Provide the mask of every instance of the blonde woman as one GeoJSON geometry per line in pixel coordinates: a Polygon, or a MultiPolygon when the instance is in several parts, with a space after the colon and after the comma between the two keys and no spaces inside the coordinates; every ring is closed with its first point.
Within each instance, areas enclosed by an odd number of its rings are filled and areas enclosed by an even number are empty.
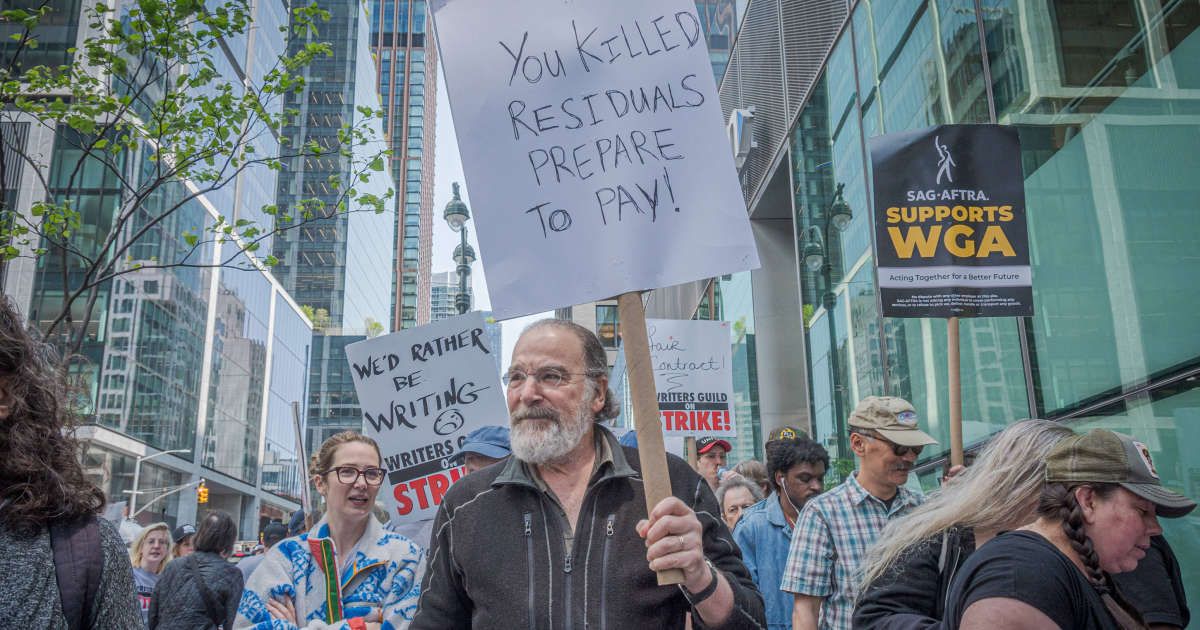
{"type": "Polygon", "coordinates": [[[137,536],[131,546],[130,557],[133,570],[137,600],[140,607],[143,625],[148,627],[149,609],[158,580],[167,563],[171,547],[169,526],[165,523],[159,522],[144,528],[137,536]]]}
{"type": "Polygon", "coordinates": [[[944,614],[946,598],[953,577],[971,553],[1002,531],[1014,529],[1037,519],[1035,513],[1045,478],[1045,456],[1062,440],[1075,434],[1071,429],[1054,422],[1035,419],[1016,422],[995,436],[983,450],[975,464],[956,477],[913,512],[888,524],[864,562],[861,593],[853,617],[854,628],[924,628],[936,625],[944,614]]]}

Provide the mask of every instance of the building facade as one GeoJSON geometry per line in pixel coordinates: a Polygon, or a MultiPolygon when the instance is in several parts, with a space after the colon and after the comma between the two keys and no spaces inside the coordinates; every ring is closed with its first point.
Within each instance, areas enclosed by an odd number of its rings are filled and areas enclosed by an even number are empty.
{"type": "MultiPolygon", "coordinates": [[[[282,233],[275,241],[276,275],[313,320],[314,332],[306,411],[307,428],[305,443],[310,452],[329,436],[346,429],[361,430],[362,419],[344,348],[350,344],[390,329],[392,300],[395,209],[390,203],[383,213],[354,208],[282,233]]],[[[389,189],[396,190],[389,172],[366,172],[366,181],[359,181],[357,171],[387,145],[381,119],[364,116],[362,109],[380,110],[366,5],[338,0],[322,0],[317,4],[331,16],[321,27],[321,39],[332,44],[332,56],[319,58],[307,67],[304,92],[289,96],[288,106],[300,112],[284,132],[296,146],[313,140],[330,149],[339,147],[339,134],[344,124],[368,125],[377,141],[356,145],[350,157],[331,151],[321,158],[293,158],[280,175],[278,205],[283,209],[300,200],[318,199],[334,207],[345,192],[327,185],[331,175],[343,182],[354,182],[358,191],[383,196],[389,189]]],[[[297,49],[307,43],[297,37],[289,45],[297,49]]]]}
{"type": "MultiPolygon", "coordinates": [[[[456,301],[461,292],[457,273],[451,271],[433,272],[430,285],[431,321],[437,321],[450,318],[459,315],[456,301]]],[[[473,303],[472,287],[466,286],[466,293],[469,305],[473,303]]]]}
{"type": "MultiPolygon", "coordinates": [[[[758,334],[752,379],[763,432],[783,423],[806,424],[835,460],[830,481],[838,481],[854,467],[846,445],[846,415],[858,399],[871,394],[901,395],[916,404],[923,425],[943,446],[924,452],[913,483],[935,487],[949,443],[945,320],[881,318],[871,245],[869,137],[939,124],[996,122],[1015,127],[1020,135],[1029,227],[1035,313],[1032,318],[962,319],[960,339],[964,438],[969,450],[1020,417],[1056,419],[1081,432],[1099,426],[1132,434],[1149,446],[1163,483],[1194,497],[1200,495],[1200,460],[1188,446],[1200,428],[1200,336],[1193,279],[1200,269],[1192,244],[1200,195],[1200,119],[1193,114],[1200,95],[1200,8],[1195,3],[992,0],[978,4],[970,0],[751,0],[720,88],[724,114],[754,106],[754,148],[740,173],[763,268],[753,272],[654,292],[651,312],[744,321],[758,334]],[[850,225],[827,238],[828,265],[811,272],[799,260],[810,226],[824,227],[839,184],[854,215],[850,225]]],[[[1200,595],[1200,546],[1194,540],[1200,516],[1163,521],[1193,599],[1200,595]]]]}
{"type": "MultiPolygon", "coordinates": [[[[73,372],[84,389],[81,402],[84,469],[114,503],[137,498],[139,522],[194,523],[199,509],[220,508],[233,514],[245,539],[255,537],[264,518],[281,518],[298,507],[305,464],[300,457],[291,405],[304,399],[312,332],[298,304],[253,255],[239,254],[235,242],[189,244],[183,235],[197,226],[214,226],[219,217],[254,220],[274,198],[274,171],[249,168],[226,187],[193,196],[194,183],[177,181],[161,186],[134,211],[130,232],[146,228],[128,249],[121,275],[100,287],[73,372]],[[207,505],[198,506],[196,489],[202,478],[209,492],[207,505]],[[181,202],[181,208],[155,223],[164,210],[181,202]]],[[[25,154],[47,156],[47,168],[41,173],[5,152],[5,196],[15,214],[29,216],[31,203],[72,191],[84,212],[76,241],[82,253],[96,252],[112,228],[121,197],[129,189],[118,180],[137,182],[151,172],[146,150],[123,153],[108,168],[81,153],[82,136],[64,126],[54,129],[18,116],[6,116],[3,132],[24,147],[25,154]],[[70,182],[75,165],[82,165],[80,185],[70,182]]],[[[4,266],[4,291],[42,331],[64,312],[65,297],[81,283],[81,265],[42,255],[4,266]]],[[[243,80],[259,82],[284,51],[285,2],[264,0],[253,4],[254,29],[226,42],[212,60],[223,79],[241,86],[243,80]]],[[[70,64],[88,34],[80,3],[54,1],[37,35],[41,52],[26,58],[26,66],[70,64]]],[[[278,151],[278,138],[263,132],[257,141],[264,153],[278,151]]],[[[84,319],[81,301],[72,310],[84,319]]],[[[116,10],[129,12],[131,4],[123,3],[116,10]]]]}
{"type": "Polygon", "coordinates": [[[394,273],[396,290],[392,298],[391,330],[399,330],[431,322],[431,269],[437,73],[437,58],[425,0],[370,0],[370,45],[376,56],[385,130],[389,136],[392,151],[391,168],[396,194],[394,273]]]}

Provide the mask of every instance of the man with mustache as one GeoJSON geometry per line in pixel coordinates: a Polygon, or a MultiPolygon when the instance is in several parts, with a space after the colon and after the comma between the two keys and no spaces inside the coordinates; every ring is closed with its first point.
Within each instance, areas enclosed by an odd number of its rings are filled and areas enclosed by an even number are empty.
{"type": "Polygon", "coordinates": [[[888,521],[904,515],[923,501],[923,496],[903,487],[923,447],[938,442],[917,428],[917,415],[911,403],[899,398],[870,396],[860,401],[848,419],[851,449],[859,461],[858,469],[837,487],[808,501],[796,522],[781,585],[781,589],[794,595],[792,621],[794,630],[849,630],[858,586],[857,579],[862,559],[888,521]]]}
{"type": "Polygon", "coordinates": [[[511,367],[504,377],[510,414],[512,458],[462,479],[450,488],[438,509],[422,594],[411,629],[484,628],[683,628],[687,611],[706,628],[760,628],[764,623],[763,603],[721,519],[714,495],[704,481],[679,457],[668,456],[672,493],[646,516],[644,491],[636,449],[624,447],[599,422],[616,416],[618,404],[608,388],[606,352],[594,332],[566,320],[539,320],[524,331],[514,348],[511,367]],[[655,569],[682,568],[686,582],[679,586],[657,586],[655,569]]]}

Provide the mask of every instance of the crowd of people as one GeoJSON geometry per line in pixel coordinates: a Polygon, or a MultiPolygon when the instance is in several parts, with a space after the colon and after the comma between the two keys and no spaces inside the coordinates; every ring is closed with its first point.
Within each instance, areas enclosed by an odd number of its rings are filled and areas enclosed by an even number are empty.
{"type": "Polygon", "coordinates": [[[106,501],[79,465],[70,412],[54,360],[8,303],[0,304],[0,463],[0,616],[10,628],[396,629],[499,628],[793,628],[797,630],[868,628],[1185,628],[1190,620],[1177,561],[1157,519],[1188,515],[1196,503],[1164,487],[1144,443],[1104,428],[1081,433],[1054,421],[1019,420],[988,441],[968,468],[951,468],[929,496],[915,490],[910,478],[921,451],[937,442],[921,429],[920,411],[901,398],[868,395],[845,420],[855,468],[827,491],[833,463],[825,449],[796,427],[775,428],[764,443],[764,462],[744,461],[727,470],[731,444],[718,436],[698,438],[694,464],[669,455],[670,495],[648,511],[635,437],[614,435],[605,422],[617,414],[604,348],[593,331],[553,318],[533,324],[518,338],[504,382],[510,426],[483,427],[468,435],[454,461],[468,472],[447,491],[430,522],[396,524],[377,517],[377,497],[387,475],[378,444],[354,431],[338,433],[317,447],[308,471],[325,511],[264,527],[261,554],[231,563],[238,527],[228,513],[210,510],[195,526],[158,523],[142,528],[126,547],[118,527],[97,516],[106,501]],[[656,571],[678,570],[682,582],[660,587],[656,571]]]}

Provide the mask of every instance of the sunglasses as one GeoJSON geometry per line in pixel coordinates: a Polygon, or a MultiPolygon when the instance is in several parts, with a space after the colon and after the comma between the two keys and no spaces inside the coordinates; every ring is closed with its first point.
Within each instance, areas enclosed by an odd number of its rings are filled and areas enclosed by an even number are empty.
{"type": "Polygon", "coordinates": [[[857,433],[863,437],[880,441],[890,446],[894,455],[898,457],[905,457],[910,453],[919,457],[925,446],[907,446],[898,444],[879,435],[861,432],[852,432],[857,433]]]}

